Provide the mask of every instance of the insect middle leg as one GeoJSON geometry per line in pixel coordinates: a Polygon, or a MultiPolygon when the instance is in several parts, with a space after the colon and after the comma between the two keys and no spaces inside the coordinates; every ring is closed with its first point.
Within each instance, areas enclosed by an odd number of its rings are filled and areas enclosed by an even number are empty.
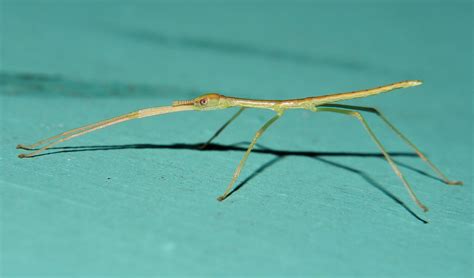
{"type": "Polygon", "coordinates": [[[381,118],[384,123],[393,131],[408,145],[412,148],[415,152],[438,176],[445,184],[452,185],[462,185],[463,183],[462,181],[458,181],[450,180],[421,152],[415,144],[414,144],[383,115],[378,109],[370,107],[358,106],[347,105],[335,104],[328,104],[326,105],[320,105],[323,107],[328,107],[341,108],[353,110],[358,110],[367,112],[372,113],[376,115],[381,118]]]}
{"type": "Polygon", "coordinates": [[[246,107],[241,107],[227,122],[222,125],[208,141],[199,147],[201,149],[203,149],[207,147],[212,141],[213,140],[229,125],[242,113],[245,108],[246,107]]]}
{"type": "Polygon", "coordinates": [[[264,124],[256,133],[246,152],[243,157],[233,175],[233,177],[231,181],[223,194],[217,198],[217,200],[222,201],[229,195],[232,189],[234,184],[238,178],[243,167],[250,153],[257,142],[257,141],[263,134],[267,128],[271,125],[283,115],[283,112],[278,112],[278,114],[276,115],[264,124]]]}
{"type": "Polygon", "coordinates": [[[315,112],[332,112],[346,115],[354,117],[360,121],[363,125],[369,134],[371,138],[376,144],[382,153],[394,172],[401,180],[413,201],[425,212],[429,209],[423,204],[421,202],[416,196],[416,195],[406,179],[384,147],[374,133],[367,123],[363,116],[357,111],[341,109],[337,108],[321,107],[320,109],[319,107],[312,110],[315,112]]]}

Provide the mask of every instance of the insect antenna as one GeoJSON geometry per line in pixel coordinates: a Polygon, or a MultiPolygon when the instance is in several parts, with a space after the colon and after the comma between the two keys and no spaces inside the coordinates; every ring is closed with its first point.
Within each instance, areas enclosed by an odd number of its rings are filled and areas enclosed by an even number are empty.
{"type": "Polygon", "coordinates": [[[193,104],[193,100],[181,100],[177,101],[174,101],[172,102],[172,106],[177,106],[188,105],[193,104]]]}

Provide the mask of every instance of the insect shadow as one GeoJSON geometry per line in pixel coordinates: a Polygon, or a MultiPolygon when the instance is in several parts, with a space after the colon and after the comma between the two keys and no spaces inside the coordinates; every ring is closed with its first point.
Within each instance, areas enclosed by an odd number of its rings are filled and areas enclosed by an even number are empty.
{"type": "Polygon", "coordinates": [[[108,32],[116,33],[117,35],[126,37],[135,41],[148,44],[177,49],[188,49],[196,51],[203,51],[230,55],[234,56],[251,57],[284,62],[288,62],[304,66],[334,68],[359,72],[364,71],[368,72],[385,73],[395,72],[396,71],[384,65],[370,64],[366,61],[352,57],[344,57],[342,58],[325,54],[319,54],[302,50],[279,48],[235,40],[231,41],[203,35],[187,36],[182,36],[170,34],[159,30],[136,29],[104,25],[108,32]]]}
{"type": "MultiPolygon", "coordinates": [[[[255,153],[268,154],[274,155],[274,158],[262,165],[237,185],[230,193],[229,196],[244,186],[251,180],[282,159],[289,156],[296,156],[309,157],[333,166],[356,174],[363,178],[368,183],[401,206],[410,214],[422,223],[429,223],[420,217],[401,200],[372,178],[365,172],[338,162],[335,162],[322,157],[372,157],[384,159],[383,155],[378,153],[360,152],[329,152],[307,151],[295,151],[271,149],[257,143],[257,147],[254,151],[255,153]]],[[[241,142],[229,145],[210,143],[205,149],[201,149],[202,143],[194,144],[179,143],[173,144],[138,144],[108,145],[76,146],[51,148],[52,152],[40,154],[35,156],[41,156],[64,153],[91,151],[101,151],[131,149],[175,149],[201,151],[237,151],[244,152],[248,149],[244,146],[250,142],[241,142]]],[[[416,172],[424,176],[437,180],[439,179],[423,171],[403,163],[397,162],[398,165],[416,172]]],[[[407,152],[391,152],[390,155],[394,157],[416,157],[416,154],[407,152]]]]}

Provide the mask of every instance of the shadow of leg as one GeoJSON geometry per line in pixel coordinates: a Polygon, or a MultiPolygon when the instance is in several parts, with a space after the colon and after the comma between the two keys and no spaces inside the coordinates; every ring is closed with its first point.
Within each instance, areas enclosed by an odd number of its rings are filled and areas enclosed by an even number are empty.
{"type": "Polygon", "coordinates": [[[365,180],[371,185],[383,193],[391,199],[400,205],[415,218],[425,224],[429,222],[420,217],[412,210],[400,199],[381,185],[374,180],[368,175],[364,172],[359,170],[342,164],[318,157],[313,158],[317,160],[328,164],[338,168],[346,170],[353,173],[357,174],[365,180]]]}
{"type": "Polygon", "coordinates": [[[284,156],[279,156],[272,159],[264,164],[256,170],[244,180],[237,185],[228,195],[229,196],[231,195],[242,187],[265,170],[284,158],[284,156]]]}

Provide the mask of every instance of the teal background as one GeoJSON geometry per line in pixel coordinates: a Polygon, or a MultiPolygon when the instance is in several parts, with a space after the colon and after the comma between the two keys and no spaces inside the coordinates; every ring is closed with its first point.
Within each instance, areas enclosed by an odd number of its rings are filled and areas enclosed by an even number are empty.
{"type": "Polygon", "coordinates": [[[1,6],[1,62],[0,85],[1,113],[0,183],[1,209],[1,276],[27,275],[92,276],[196,275],[233,276],[298,276],[471,277],[473,273],[472,108],[472,29],[473,7],[470,1],[285,2],[227,3],[190,1],[175,3],[99,1],[2,1],[1,6]],[[255,131],[272,115],[271,111],[248,110],[205,151],[195,149],[236,111],[187,112],[127,122],[66,142],[42,157],[18,160],[16,143],[28,144],[63,131],[145,107],[169,105],[171,101],[192,98],[204,92],[217,91],[227,95],[256,98],[295,98],[368,88],[407,79],[424,79],[425,85],[346,103],[378,107],[451,178],[465,181],[464,187],[449,187],[435,179],[432,173],[379,119],[367,114],[367,118],[430,211],[425,215],[412,202],[357,120],[339,115],[291,111],[267,131],[248,161],[238,182],[247,182],[222,204],[214,199],[224,190],[255,131]],[[395,202],[398,197],[406,206],[395,202]]]}

